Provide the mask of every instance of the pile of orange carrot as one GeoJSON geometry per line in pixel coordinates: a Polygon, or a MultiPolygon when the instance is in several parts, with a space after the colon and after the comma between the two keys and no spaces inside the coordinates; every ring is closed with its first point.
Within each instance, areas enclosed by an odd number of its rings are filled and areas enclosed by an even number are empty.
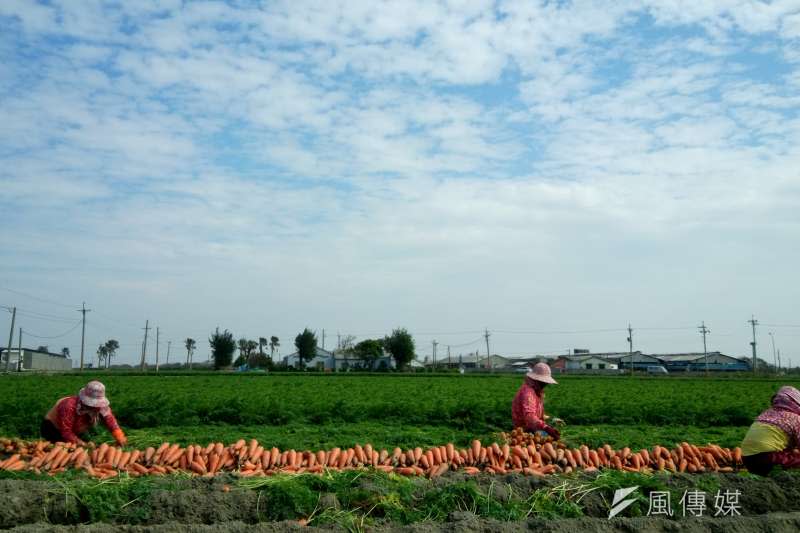
{"type": "Polygon", "coordinates": [[[741,450],[723,448],[716,445],[699,446],[684,443],[672,449],[660,446],[634,451],[626,447],[615,451],[608,444],[593,450],[586,446],[570,449],[560,442],[534,442],[527,444],[493,443],[486,445],[475,439],[468,448],[458,448],[451,443],[438,447],[406,449],[376,449],[369,445],[314,451],[281,450],[264,446],[254,439],[246,442],[243,438],[230,446],[216,441],[205,446],[195,445],[182,446],[165,442],[158,447],[149,447],[145,450],[125,449],[106,444],[82,446],[72,444],[0,439],[0,470],[56,474],[69,469],[83,469],[91,476],[101,479],[126,474],[131,476],[164,475],[183,472],[198,476],[211,476],[223,472],[233,472],[243,477],[291,473],[321,473],[326,470],[344,470],[368,468],[410,476],[414,475],[439,476],[451,470],[474,474],[481,472],[498,474],[511,473],[539,476],[556,473],[613,469],[635,472],[669,471],[678,472],[730,472],[741,467],[741,450]]]}

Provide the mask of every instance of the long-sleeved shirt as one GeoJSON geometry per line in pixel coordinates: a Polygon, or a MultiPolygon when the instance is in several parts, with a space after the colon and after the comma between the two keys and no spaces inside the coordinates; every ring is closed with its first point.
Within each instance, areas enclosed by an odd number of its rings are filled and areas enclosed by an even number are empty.
{"type": "Polygon", "coordinates": [[[80,401],[78,396],[71,396],[60,399],[48,413],[45,418],[51,421],[59,430],[65,442],[76,442],[80,434],[84,433],[96,425],[101,416],[110,432],[120,428],[110,408],[111,407],[100,408],[99,413],[81,409],[79,413],[80,401]]]}
{"type": "Polygon", "coordinates": [[[512,403],[512,420],[515,427],[521,427],[528,431],[535,431],[543,429],[547,425],[544,420],[544,416],[543,403],[542,399],[530,385],[524,383],[518,391],[512,403]]]}

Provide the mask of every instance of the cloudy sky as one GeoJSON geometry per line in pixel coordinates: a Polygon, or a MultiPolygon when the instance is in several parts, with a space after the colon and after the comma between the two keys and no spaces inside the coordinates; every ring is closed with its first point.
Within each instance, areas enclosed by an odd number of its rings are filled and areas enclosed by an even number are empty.
{"type": "MultiPolygon", "coordinates": [[[[516,355],[570,350],[625,351],[628,322],[634,327],[634,347],[649,352],[702,351],[701,320],[712,329],[708,346],[737,356],[749,354],[749,317],[759,318],[758,348],[771,360],[770,330],[780,351],[800,364],[797,266],[800,258],[800,1],[707,0],[571,1],[448,1],[126,2],[2,0],[0,9],[0,305],[18,306],[26,343],[80,351],[77,306],[88,303],[87,352],[109,337],[121,341],[119,362],[137,361],[145,320],[161,328],[162,350],[193,336],[205,357],[209,332],[218,325],[239,337],[280,336],[285,354],[303,326],[326,332],[326,348],[335,344],[337,332],[363,339],[406,326],[415,336],[421,357],[439,340],[439,354],[486,350],[480,332],[489,328],[492,352],[516,355]]],[[[7,332],[11,316],[3,311],[2,332],[7,332]]]]}

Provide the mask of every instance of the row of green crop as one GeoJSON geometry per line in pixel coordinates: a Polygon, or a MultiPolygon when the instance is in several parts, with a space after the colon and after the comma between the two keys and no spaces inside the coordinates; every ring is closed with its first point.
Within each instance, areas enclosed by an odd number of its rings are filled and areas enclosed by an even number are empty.
{"type": "MultiPolygon", "coordinates": [[[[238,424],[280,426],[290,424],[324,425],[333,423],[386,422],[416,426],[438,425],[483,432],[509,428],[511,402],[522,380],[516,376],[482,377],[460,376],[423,377],[365,376],[238,375],[122,376],[103,376],[115,415],[128,428],[153,428],[161,426],[200,426],[208,424],[238,424]]],[[[746,426],[767,405],[771,396],[782,383],[770,380],[734,380],[615,378],[561,379],[560,385],[547,388],[546,410],[573,425],[615,424],[619,425],[718,426],[746,426]]],[[[37,433],[43,415],[58,398],[76,393],[88,377],[75,375],[37,376],[7,376],[0,379],[0,432],[28,437],[37,433]]]]}
{"type": "MultiPolygon", "coordinates": [[[[551,479],[532,484],[516,484],[503,480],[464,477],[456,474],[439,480],[412,479],[385,473],[347,471],[319,475],[278,476],[243,479],[229,477],[197,481],[175,476],[164,478],[122,478],[99,483],[79,473],[64,474],[56,481],[42,476],[0,472],[0,480],[29,479],[28,487],[47,491],[40,501],[34,491],[16,498],[29,504],[24,513],[0,515],[0,528],[45,522],[64,524],[96,523],[115,524],[161,524],[194,519],[213,524],[235,519],[251,523],[302,520],[309,525],[361,531],[367,526],[392,525],[451,521],[458,514],[515,523],[529,518],[556,519],[588,515],[605,518],[609,500],[616,489],[635,485],[640,489],[632,495],[633,503],[623,516],[644,516],[648,507],[648,493],[652,491],[670,492],[676,506],[683,487],[668,483],[668,478],[612,471],[594,476],[574,476],[567,481],[551,479]],[[192,494],[191,500],[181,497],[188,489],[192,494]],[[33,485],[35,479],[43,486],[33,485]]],[[[699,476],[690,483],[712,493],[721,487],[720,479],[715,476],[699,476]]]]}

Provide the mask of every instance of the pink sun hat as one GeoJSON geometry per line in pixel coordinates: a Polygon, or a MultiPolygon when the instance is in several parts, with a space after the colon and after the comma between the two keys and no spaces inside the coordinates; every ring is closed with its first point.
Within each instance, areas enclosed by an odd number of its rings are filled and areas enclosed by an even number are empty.
{"type": "Polygon", "coordinates": [[[546,363],[540,362],[535,364],[531,370],[526,374],[526,378],[527,378],[550,384],[557,384],[556,380],[552,378],[551,373],[551,369],[546,363]]]}
{"type": "Polygon", "coordinates": [[[98,408],[104,408],[108,406],[109,402],[105,395],[105,387],[100,381],[90,381],[86,386],[79,391],[79,398],[82,403],[88,406],[98,408]]]}

